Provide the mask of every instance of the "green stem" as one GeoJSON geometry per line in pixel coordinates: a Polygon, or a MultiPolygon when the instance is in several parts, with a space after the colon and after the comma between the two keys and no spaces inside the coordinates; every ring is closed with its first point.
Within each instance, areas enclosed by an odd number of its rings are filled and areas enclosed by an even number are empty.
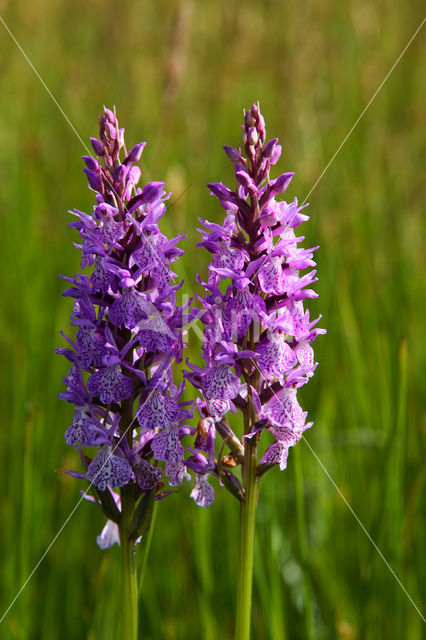
{"type": "Polygon", "coordinates": [[[121,490],[121,500],[122,514],[119,526],[121,553],[121,579],[122,601],[122,640],[138,640],[138,595],[137,570],[135,552],[135,544],[133,540],[129,540],[129,530],[135,507],[135,498],[126,486],[121,490]]]}
{"type": "Polygon", "coordinates": [[[305,615],[305,628],[307,640],[313,640],[314,634],[312,606],[312,599],[311,586],[308,573],[308,560],[307,537],[304,500],[304,496],[303,475],[300,449],[297,445],[293,451],[296,501],[299,546],[303,572],[305,615]]]}
{"type": "Polygon", "coordinates": [[[253,565],[254,532],[258,487],[258,480],[256,476],[257,452],[257,445],[250,442],[248,437],[245,441],[245,449],[243,471],[243,480],[245,492],[245,499],[241,501],[240,512],[239,561],[237,595],[236,631],[235,638],[239,640],[249,640],[250,636],[253,565]]]}

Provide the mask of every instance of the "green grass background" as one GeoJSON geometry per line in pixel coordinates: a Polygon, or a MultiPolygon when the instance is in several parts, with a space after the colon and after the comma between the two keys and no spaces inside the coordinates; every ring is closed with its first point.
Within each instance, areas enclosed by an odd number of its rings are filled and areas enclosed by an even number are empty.
{"type": "MultiPolygon", "coordinates": [[[[253,621],[253,639],[419,640],[424,637],[424,623],[325,473],[324,466],[420,609],[424,611],[425,474],[425,260],[424,187],[426,98],[425,68],[425,27],[415,40],[309,199],[311,220],[303,227],[307,247],[318,243],[319,299],[310,304],[312,314],[322,313],[328,334],[316,341],[317,373],[299,395],[315,426],[291,454],[286,472],[273,471],[263,479],[257,521],[253,621]]],[[[195,251],[197,215],[219,222],[223,213],[204,185],[209,181],[232,182],[232,168],[220,146],[239,143],[242,109],[259,98],[270,137],[279,136],[285,151],[277,169],[297,172],[287,195],[304,199],[424,16],[424,3],[385,0],[309,1],[160,0],[153,2],[2,0],[0,12],[84,141],[95,134],[102,105],[116,105],[121,125],[126,127],[128,146],[145,139],[144,179],[164,179],[177,200],[163,224],[167,234],[186,233],[186,257],[177,268],[191,293],[194,267],[206,273],[207,252],[195,251]]],[[[78,501],[83,484],[53,471],[78,466],[77,454],[65,444],[63,435],[72,415],[71,407],[57,399],[67,364],[53,352],[69,322],[70,307],[57,273],[74,274],[79,262],[67,208],[91,209],[93,198],[81,169],[82,145],[0,23],[0,355],[0,483],[0,616],[10,603],[78,501]]],[[[139,611],[145,640],[220,640],[232,637],[236,579],[238,509],[235,500],[222,489],[208,512],[194,506],[188,488],[161,503],[139,611]]],[[[119,555],[117,547],[102,553],[94,543],[104,519],[91,504],[80,505],[0,626],[0,639],[115,639],[119,637],[119,555]]],[[[189,346],[194,354],[198,344],[193,337],[189,346]]]]}

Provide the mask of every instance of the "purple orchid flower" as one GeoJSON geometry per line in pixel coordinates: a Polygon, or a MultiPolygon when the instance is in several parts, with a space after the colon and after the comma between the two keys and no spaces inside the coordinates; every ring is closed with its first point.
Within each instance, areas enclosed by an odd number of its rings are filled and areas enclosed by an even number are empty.
{"type": "Polygon", "coordinates": [[[169,266],[184,253],[176,246],[183,236],[169,239],[160,231],[159,223],[166,210],[167,195],[163,182],[153,182],[139,188],[140,169],[137,165],[146,143],[140,143],[127,152],[124,141],[124,130],[120,129],[114,112],[106,108],[100,120],[100,139],[91,139],[96,157],[84,156],[89,188],[96,193],[92,215],[76,210],[72,212],[76,219],[69,225],[80,234],[81,266],[92,271],[72,277],[61,276],[70,285],[64,294],[74,300],[71,324],[77,329],[75,338],[65,337],[69,348],[56,350],[71,360],[71,370],[64,380],[67,389],[59,396],[75,406],[72,422],[65,434],[67,445],[79,447],[98,447],[94,458],[80,453],[86,470],[85,477],[95,489],[97,499],[110,521],[98,542],[103,549],[118,539],[123,501],[114,492],[114,506],[111,501],[111,488],[132,496],[135,514],[143,497],[153,493],[162,497],[166,492],[160,493],[164,485],[176,486],[189,477],[184,461],[183,424],[192,412],[181,400],[183,384],[177,389],[172,376],[172,362],[182,358],[183,345],[182,332],[187,320],[186,306],[179,307],[176,302],[176,292],[182,284],[173,283],[176,277],[169,266]]]}
{"type": "Polygon", "coordinates": [[[295,235],[295,229],[308,218],[296,199],[290,203],[276,198],[287,189],[294,174],[285,173],[275,179],[270,179],[270,169],[280,158],[281,148],[276,138],[266,143],[265,122],[256,104],[245,114],[242,148],[223,147],[235,167],[236,186],[233,190],[220,183],[212,183],[207,186],[226,211],[223,225],[202,220],[200,245],[212,254],[207,283],[198,278],[205,290],[204,298],[199,298],[201,305],[200,316],[204,326],[202,353],[205,364],[203,368],[193,366],[184,374],[202,394],[197,403],[201,418],[193,455],[186,463],[197,475],[192,497],[204,508],[213,502],[213,493],[206,485],[209,474],[218,475],[233,494],[237,485],[239,500],[247,490],[224,466],[242,466],[243,485],[248,447],[256,452],[256,473],[258,477],[275,465],[285,470],[289,448],[295,445],[310,424],[306,424],[306,416],[297,401],[297,388],[306,383],[312,376],[316,367],[312,343],[318,334],[326,333],[323,329],[313,328],[319,318],[310,323],[309,312],[304,310],[303,301],[317,296],[310,286],[316,281],[313,254],[317,247],[306,249],[299,246],[304,239],[295,235]],[[206,420],[217,426],[210,431],[213,441],[218,433],[230,453],[215,461],[210,449],[207,457],[199,433],[206,420]],[[238,410],[244,414],[244,429],[240,438],[233,432],[227,421],[227,413],[238,410]],[[268,431],[274,442],[265,447],[261,436],[268,431]],[[257,452],[263,444],[263,452],[257,462],[257,452]]]}

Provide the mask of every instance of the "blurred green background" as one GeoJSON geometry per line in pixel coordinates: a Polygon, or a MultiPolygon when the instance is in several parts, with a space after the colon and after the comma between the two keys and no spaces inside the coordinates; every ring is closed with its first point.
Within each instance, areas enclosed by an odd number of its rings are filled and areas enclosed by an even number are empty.
{"type": "MultiPolygon", "coordinates": [[[[311,220],[303,228],[307,246],[318,245],[319,299],[310,304],[312,314],[322,313],[328,334],[316,341],[317,373],[299,395],[315,426],[290,454],[286,472],[275,470],[263,478],[257,521],[253,620],[253,639],[297,640],[311,637],[321,639],[424,639],[422,619],[384,563],[310,449],[314,451],[419,608],[424,611],[425,475],[425,284],[424,242],[426,81],[425,27],[419,34],[309,199],[311,220]]],[[[177,268],[191,293],[194,266],[205,275],[208,252],[195,252],[197,215],[220,222],[223,210],[209,195],[204,183],[219,180],[233,184],[232,167],[220,146],[239,144],[242,109],[259,99],[270,137],[279,136],[285,151],[277,169],[297,172],[287,195],[303,200],[423,18],[422,1],[281,1],[160,0],[153,2],[2,0],[0,13],[85,142],[96,133],[102,105],[115,106],[129,146],[146,139],[143,179],[164,179],[177,200],[163,224],[167,234],[186,233],[186,257],[177,268]]],[[[62,342],[58,331],[69,326],[70,300],[60,297],[64,286],[56,274],[75,274],[79,263],[68,208],[90,211],[94,200],[82,171],[82,145],[0,23],[0,271],[1,275],[0,342],[0,480],[2,488],[0,507],[0,616],[10,603],[79,499],[82,483],[53,472],[59,468],[78,468],[77,453],[65,445],[63,434],[71,419],[72,408],[57,399],[68,364],[53,353],[62,342]]],[[[208,512],[194,506],[187,487],[161,504],[139,610],[146,640],[218,640],[232,638],[236,575],[238,505],[223,489],[208,512]]],[[[94,543],[104,517],[87,502],[80,505],[0,626],[0,639],[115,639],[119,637],[119,548],[102,553],[94,543]]],[[[194,354],[198,346],[194,337],[190,346],[194,354]]]]}

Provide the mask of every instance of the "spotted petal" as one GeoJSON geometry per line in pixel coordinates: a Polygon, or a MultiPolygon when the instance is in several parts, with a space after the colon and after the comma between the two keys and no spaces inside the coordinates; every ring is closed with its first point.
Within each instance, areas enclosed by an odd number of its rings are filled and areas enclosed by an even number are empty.
{"type": "Polygon", "coordinates": [[[305,423],[307,413],[303,411],[297,401],[296,389],[292,388],[283,388],[268,401],[263,411],[263,416],[268,418],[273,426],[280,427],[287,427],[298,430],[303,430],[305,423]]]}
{"type": "Polygon", "coordinates": [[[301,342],[296,346],[295,351],[296,355],[299,362],[304,369],[309,369],[313,367],[314,363],[314,352],[312,346],[307,342],[301,342]]]}
{"type": "Polygon", "coordinates": [[[120,487],[126,485],[130,480],[132,476],[132,470],[128,462],[123,458],[117,456],[112,453],[112,447],[107,445],[103,445],[99,448],[99,452],[95,457],[90,464],[85,477],[100,490],[105,491],[108,486],[112,488],[120,487]]]}
{"type": "Polygon", "coordinates": [[[95,328],[80,326],[80,327],[76,335],[77,349],[80,364],[84,369],[91,365],[98,366],[102,366],[102,359],[106,352],[106,350],[100,336],[96,334],[95,328]]]}
{"type": "Polygon", "coordinates": [[[140,488],[144,491],[149,491],[155,487],[158,486],[162,479],[162,471],[158,468],[154,467],[146,460],[141,460],[134,469],[136,480],[140,488]]]}
{"type": "Polygon", "coordinates": [[[240,391],[241,385],[240,378],[231,371],[231,366],[224,364],[212,366],[204,375],[202,381],[202,389],[204,394],[207,399],[213,399],[230,400],[236,397],[240,391]]]}
{"type": "Polygon", "coordinates": [[[294,352],[285,340],[283,335],[275,335],[272,339],[260,344],[258,348],[259,355],[257,362],[262,374],[267,380],[271,380],[276,376],[278,380],[283,381],[285,373],[295,366],[297,362],[297,358],[294,352]]]}
{"type": "Polygon", "coordinates": [[[208,474],[196,474],[195,477],[194,487],[193,488],[190,495],[194,500],[196,504],[204,508],[208,508],[214,501],[214,491],[213,487],[209,484],[208,479],[208,474]]]}
{"type": "Polygon", "coordinates": [[[74,412],[72,424],[65,432],[65,440],[69,446],[75,446],[79,441],[82,446],[94,446],[106,441],[108,437],[106,431],[102,428],[101,424],[90,415],[89,406],[87,405],[80,407],[76,407],[74,412]]]}
{"type": "Polygon", "coordinates": [[[117,326],[123,325],[130,330],[134,329],[140,321],[147,318],[152,305],[143,294],[139,293],[134,287],[123,288],[121,296],[115,300],[110,309],[109,316],[112,323],[117,326]]]}
{"type": "Polygon", "coordinates": [[[94,270],[90,277],[90,281],[92,285],[93,292],[107,293],[111,284],[113,283],[114,277],[108,270],[103,260],[99,258],[96,258],[94,270]]]}
{"type": "Polygon", "coordinates": [[[207,410],[209,414],[215,423],[220,422],[225,415],[230,409],[230,403],[228,400],[224,400],[216,398],[211,398],[206,401],[207,410]]]}
{"type": "Polygon", "coordinates": [[[136,414],[140,425],[145,429],[163,428],[167,427],[170,423],[176,422],[180,416],[180,410],[175,400],[159,389],[154,389],[148,393],[147,398],[141,402],[136,414]]]}
{"type": "Polygon", "coordinates": [[[102,403],[107,404],[114,402],[120,402],[130,397],[132,393],[133,387],[131,380],[121,372],[119,365],[113,365],[108,367],[103,367],[93,373],[89,378],[87,382],[87,386],[90,392],[95,396],[99,396],[102,403]]]}
{"type": "Polygon", "coordinates": [[[277,465],[279,466],[280,470],[284,470],[287,466],[287,462],[289,447],[292,445],[287,445],[284,443],[277,441],[271,445],[267,448],[263,456],[260,461],[260,464],[277,465]]]}
{"type": "Polygon", "coordinates": [[[183,479],[190,480],[190,476],[187,471],[186,466],[183,459],[175,461],[170,459],[166,461],[165,468],[165,474],[169,479],[169,486],[177,486],[181,484],[183,479]]]}
{"type": "Polygon", "coordinates": [[[281,262],[281,257],[273,257],[263,265],[259,271],[258,278],[262,290],[266,293],[279,294],[283,293],[283,278],[281,262]]]}
{"type": "Polygon", "coordinates": [[[156,310],[152,316],[146,320],[144,320],[139,324],[140,328],[139,336],[141,345],[148,351],[154,352],[161,351],[159,352],[169,353],[171,352],[176,342],[176,336],[162,317],[160,313],[156,310]]]}
{"type": "Polygon", "coordinates": [[[161,461],[165,461],[169,460],[177,462],[183,459],[183,454],[184,450],[179,439],[178,426],[175,424],[169,424],[165,429],[157,433],[154,437],[151,444],[152,450],[156,459],[161,461]]]}

